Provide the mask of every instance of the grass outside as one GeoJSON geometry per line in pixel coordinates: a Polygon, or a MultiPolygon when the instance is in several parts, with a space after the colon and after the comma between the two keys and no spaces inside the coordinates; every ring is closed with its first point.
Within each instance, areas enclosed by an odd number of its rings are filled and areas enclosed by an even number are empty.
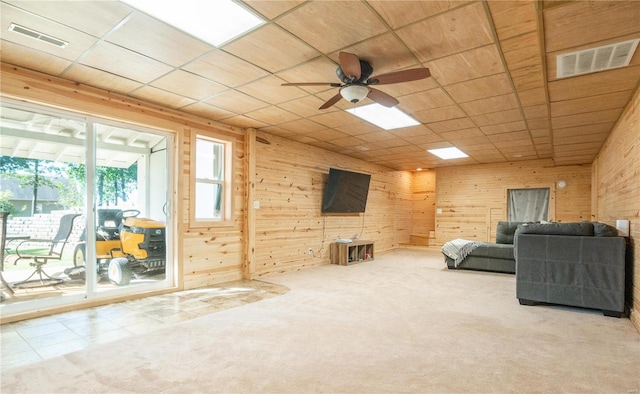
{"type": "MultiPolygon", "coordinates": [[[[67,247],[64,251],[61,259],[49,259],[46,265],[48,267],[64,267],[64,268],[73,266],[73,249],[67,247]]],[[[18,271],[23,270],[26,268],[30,268],[29,263],[34,261],[31,259],[20,259],[15,265],[11,263],[4,263],[4,271],[18,271]]],[[[21,247],[20,251],[22,255],[40,255],[44,256],[48,255],[49,249],[47,248],[38,248],[22,249],[21,247]]],[[[9,249],[11,253],[5,253],[5,258],[11,254],[15,254],[15,250],[9,249]]]]}

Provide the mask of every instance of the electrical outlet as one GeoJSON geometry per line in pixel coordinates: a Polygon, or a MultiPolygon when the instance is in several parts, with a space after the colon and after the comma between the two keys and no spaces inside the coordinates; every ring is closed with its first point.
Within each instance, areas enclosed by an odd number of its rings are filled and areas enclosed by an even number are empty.
{"type": "Polygon", "coordinates": [[[311,254],[309,255],[313,254],[313,252],[312,248],[308,248],[308,254],[311,254]]]}

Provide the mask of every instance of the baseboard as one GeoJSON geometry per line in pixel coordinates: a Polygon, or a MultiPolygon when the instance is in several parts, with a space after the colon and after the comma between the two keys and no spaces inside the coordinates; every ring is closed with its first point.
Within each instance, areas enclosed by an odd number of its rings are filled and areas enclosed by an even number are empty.
{"type": "Polygon", "coordinates": [[[640,335],[640,312],[634,309],[630,309],[629,317],[632,323],[640,335]]]}

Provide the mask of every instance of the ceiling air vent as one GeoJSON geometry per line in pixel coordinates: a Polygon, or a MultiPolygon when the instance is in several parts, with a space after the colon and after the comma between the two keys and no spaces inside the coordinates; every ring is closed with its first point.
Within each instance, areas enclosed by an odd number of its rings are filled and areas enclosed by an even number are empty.
{"type": "Polygon", "coordinates": [[[640,39],[636,39],[627,41],[569,53],[557,56],[557,78],[562,78],[595,72],[623,67],[628,65],[640,40],[640,39]]]}
{"type": "Polygon", "coordinates": [[[68,42],[58,39],[53,37],[22,26],[11,23],[8,30],[11,31],[28,36],[35,39],[57,46],[61,48],[65,48],[68,44],[68,42]]]}

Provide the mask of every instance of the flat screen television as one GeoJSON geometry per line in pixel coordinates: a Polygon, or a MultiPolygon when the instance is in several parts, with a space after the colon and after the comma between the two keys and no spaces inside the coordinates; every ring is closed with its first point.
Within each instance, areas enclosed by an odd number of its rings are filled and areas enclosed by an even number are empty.
{"type": "Polygon", "coordinates": [[[322,213],[361,213],[365,212],[371,175],[332,168],[330,168],[327,184],[325,190],[322,207],[322,213]]]}

